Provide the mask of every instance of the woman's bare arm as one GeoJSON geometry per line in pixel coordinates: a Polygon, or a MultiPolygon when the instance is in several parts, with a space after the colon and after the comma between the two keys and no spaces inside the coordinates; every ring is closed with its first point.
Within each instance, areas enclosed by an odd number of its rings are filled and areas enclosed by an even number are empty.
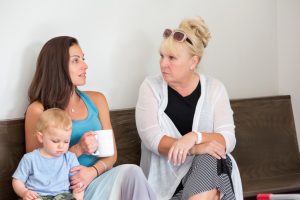
{"type": "MultiPolygon", "coordinates": [[[[86,92],[86,93],[92,100],[97,107],[99,111],[99,118],[103,129],[112,129],[112,125],[111,125],[109,109],[107,101],[105,97],[102,93],[96,92],[86,92]]],[[[104,172],[105,170],[105,166],[104,167],[102,161],[106,165],[107,169],[109,169],[113,166],[117,159],[117,150],[115,140],[114,138],[114,148],[115,154],[112,156],[104,158],[101,159],[101,163],[99,160],[95,165],[99,171],[100,174],[104,172]]]]}
{"type": "Polygon", "coordinates": [[[36,126],[37,120],[40,115],[43,111],[44,109],[41,103],[37,102],[34,102],[28,106],[25,117],[25,138],[26,152],[30,152],[37,148],[41,145],[38,141],[35,135],[36,131],[36,126]]]}

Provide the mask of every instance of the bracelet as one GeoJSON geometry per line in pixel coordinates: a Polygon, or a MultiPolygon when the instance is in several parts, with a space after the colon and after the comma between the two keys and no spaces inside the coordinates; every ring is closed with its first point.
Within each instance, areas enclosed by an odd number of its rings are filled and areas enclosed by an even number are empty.
{"type": "Polygon", "coordinates": [[[92,167],[96,170],[97,176],[98,177],[99,176],[99,172],[97,168],[93,165],[90,167],[92,167]]]}
{"type": "Polygon", "coordinates": [[[104,169],[104,171],[107,171],[107,165],[101,160],[98,161],[103,165],[104,169]]]}
{"type": "Polygon", "coordinates": [[[193,131],[195,134],[196,132],[197,138],[195,144],[199,144],[202,143],[203,137],[202,133],[201,133],[197,131],[193,131]]]}

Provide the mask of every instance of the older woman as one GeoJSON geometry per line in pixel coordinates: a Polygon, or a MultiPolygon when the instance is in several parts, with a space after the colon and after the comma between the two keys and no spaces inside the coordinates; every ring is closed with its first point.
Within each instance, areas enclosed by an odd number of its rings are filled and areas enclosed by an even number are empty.
{"type": "Polygon", "coordinates": [[[243,199],[240,178],[237,166],[230,152],[234,149],[236,142],[234,127],[233,114],[225,87],[221,82],[213,78],[197,72],[197,67],[203,55],[204,48],[207,46],[210,36],[207,26],[201,18],[183,20],[177,29],[166,29],[163,34],[163,40],[160,47],[160,63],[161,75],[146,78],[140,87],[139,96],[136,108],[136,121],[139,134],[142,140],[142,151],[141,166],[150,184],[158,194],[159,199],[222,199],[226,200],[243,199]]]}

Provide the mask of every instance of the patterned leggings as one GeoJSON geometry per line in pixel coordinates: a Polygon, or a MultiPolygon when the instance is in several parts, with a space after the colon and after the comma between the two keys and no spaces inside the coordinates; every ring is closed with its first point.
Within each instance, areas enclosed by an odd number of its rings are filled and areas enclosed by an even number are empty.
{"type": "Polygon", "coordinates": [[[171,199],[174,200],[186,200],[192,196],[196,194],[214,189],[220,190],[221,196],[221,200],[235,200],[235,197],[230,176],[231,176],[232,164],[230,159],[227,155],[227,160],[219,160],[207,154],[197,155],[194,159],[191,168],[182,180],[183,189],[176,193],[171,199]]]}

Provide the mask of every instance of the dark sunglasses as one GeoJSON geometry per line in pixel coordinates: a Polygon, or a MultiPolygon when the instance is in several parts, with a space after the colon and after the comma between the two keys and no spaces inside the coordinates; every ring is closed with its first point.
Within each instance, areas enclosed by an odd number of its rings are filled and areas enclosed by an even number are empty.
{"type": "Polygon", "coordinates": [[[175,41],[182,42],[186,41],[192,45],[193,45],[192,42],[185,33],[179,30],[174,30],[174,31],[170,29],[165,29],[163,33],[163,37],[166,38],[171,37],[169,36],[173,36],[173,38],[175,41]]]}

